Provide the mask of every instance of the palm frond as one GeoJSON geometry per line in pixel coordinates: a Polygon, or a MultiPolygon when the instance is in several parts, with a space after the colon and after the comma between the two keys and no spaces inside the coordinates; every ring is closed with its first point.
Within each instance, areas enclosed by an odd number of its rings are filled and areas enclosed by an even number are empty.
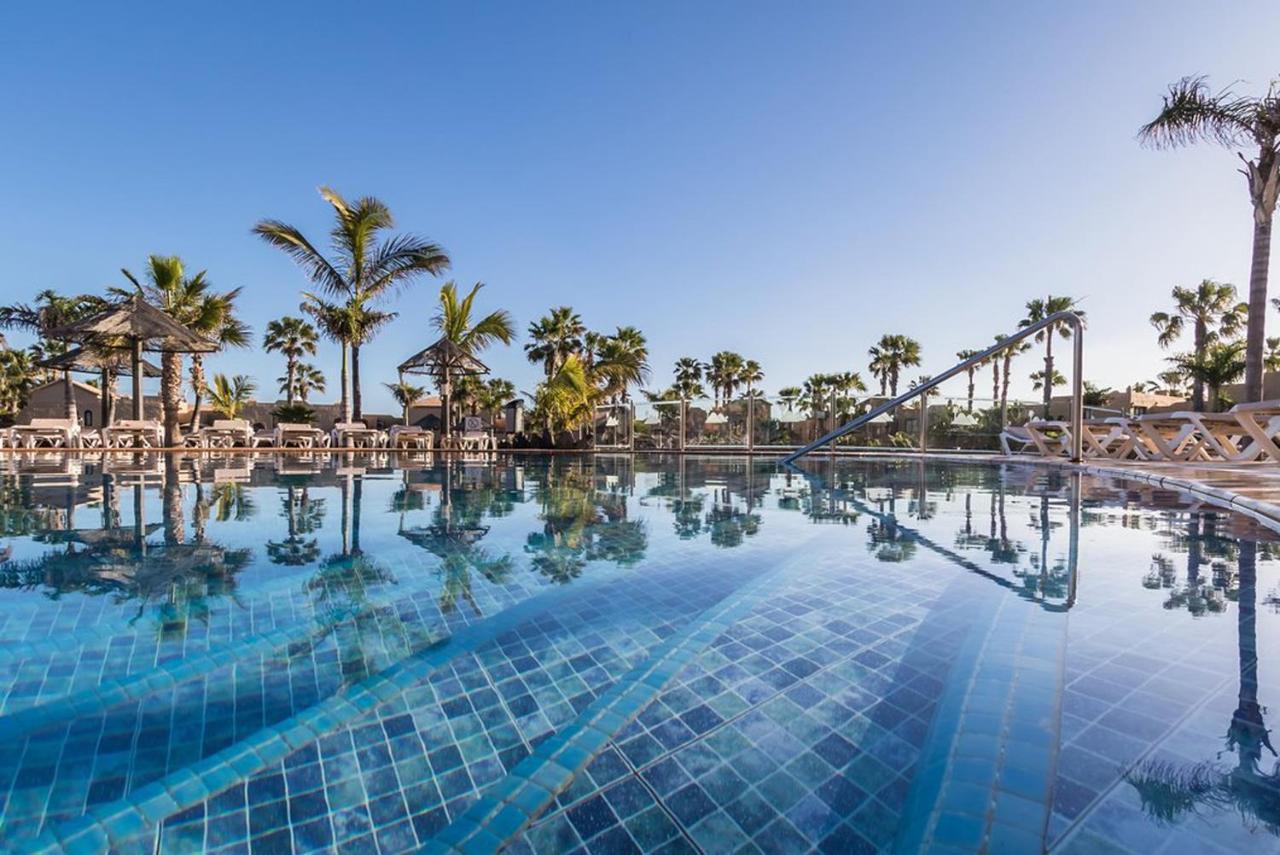
{"type": "Polygon", "coordinates": [[[1143,144],[1155,148],[1168,148],[1184,146],[1202,140],[1233,147],[1253,137],[1252,118],[1254,111],[1249,100],[1233,95],[1228,87],[1216,93],[1211,92],[1204,76],[1185,77],[1171,85],[1163,100],[1163,107],[1156,117],[1139,130],[1138,137],[1143,144]]]}
{"type": "Polygon", "coordinates": [[[277,220],[263,220],[253,227],[253,232],[270,244],[286,252],[304,271],[308,278],[326,291],[333,294],[345,293],[348,289],[345,280],[323,255],[294,227],[277,220]]]}

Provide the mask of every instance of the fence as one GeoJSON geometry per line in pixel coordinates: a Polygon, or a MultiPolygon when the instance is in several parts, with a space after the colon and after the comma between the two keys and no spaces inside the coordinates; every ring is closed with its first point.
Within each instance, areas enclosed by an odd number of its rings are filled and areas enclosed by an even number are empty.
{"type": "MultiPolygon", "coordinates": [[[[597,406],[594,425],[597,449],[676,451],[688,450],[785,451],[804,446],[884,400],[883,396],[856,396],[840,393],[794,397],[771,396],[759,392],[731,399],[650,400],[597,406]]],[[[1004,425],[1021,424],[1032,418],[1043,418],[1046,410],[1042,401],[1002,400],[965,395],[930,395],[924,401],[880,417],[834,443],[836,449],[927,449],[939,451],[989,451],[999,449],[999,436],[1004,425]]]]}

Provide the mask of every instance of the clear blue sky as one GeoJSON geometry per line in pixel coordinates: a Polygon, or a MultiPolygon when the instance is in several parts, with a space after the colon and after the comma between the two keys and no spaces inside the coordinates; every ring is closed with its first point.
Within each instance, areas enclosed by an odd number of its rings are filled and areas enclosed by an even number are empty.
{"type": "MultiPolygon", "coordinates": [[[[387,200],[404,230],[428,235],[449,250],[459,282],[486,281],[482,306],[509,308],[521,329],[552,305],[571,304],[594,329],[634,323],[650,337],[656,385],[667,383],[674,358],[732,348],[763,363],[770,392],[815,371],[866,370],[866,349],[882,332],[906,332],[923,342],[926,374],[1015,324],[1028,297],[1046,293],[1079,295],[1090,317],[1087,375],[1106,386],[1147,379],[1163,367],[1146,317],[1165,304],[1170,287],[1209,276],[1247,284],[1250,208],[1230,153],[1209,148],[1160,154],[1139,148],[1133,137],[1170,80],[1195,72],[1258,90],[1279,73],[1280,4],[1240,3],[1226,13],[1200,2],[1033,4],[510,3],[496,4],[6,4],[0,12],[0,242],[2,299],[27,299],[42,287],[81,292],[119,283],[118,267],[139,268],[148,253],[178,254],[222,287],[243,286],[245,312],[256,331],[273,317],[295,312],[304,277],[285,257],[248,234],[259,217],[280,217],[320,239],[329,222],[317,185],[387,200]]],[[[377,381],[394,379],[394,364],[429,341],[435,284],[426,282],[394,303],[401,318],[365,352],[368,405],[391,408],[377,381]]],[[[255,349],[215,357],[212,370],[253,375],[272,386],[280,361],[255,349]]],[[[530,390],[538,375],[518,346],[484,355],[496,372],[530,390]]],[[[319,363],[336,380],[336,348],[326,347],[319,363]]],[[[1033,361],[1024,358],[1018,380],[1024,393],[1033,361]]]]}

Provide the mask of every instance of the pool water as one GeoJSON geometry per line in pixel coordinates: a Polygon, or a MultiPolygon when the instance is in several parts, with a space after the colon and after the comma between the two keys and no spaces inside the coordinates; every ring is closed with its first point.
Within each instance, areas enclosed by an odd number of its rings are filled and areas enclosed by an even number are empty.
{"type": "Polygon", "coordinates": [[[1259,657],[1280,640],[1280,552],[1273,531],[1170,490],[1020,466],[881,460],[819,460],[790,473],[769,460],[726,457],[537,456],[459,457],[377,454],[68,457],[16,454],[0,459],[0,851],[82,852],[735,851],[1280,852],[1280,775],[1267,718],[1280,696],[1280,667],[1259,657]]]}

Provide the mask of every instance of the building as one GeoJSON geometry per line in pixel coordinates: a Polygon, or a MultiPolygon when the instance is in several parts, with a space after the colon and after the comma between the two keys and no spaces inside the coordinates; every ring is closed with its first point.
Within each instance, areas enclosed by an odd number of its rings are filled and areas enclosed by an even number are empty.
{"type": "MultiPolygon", "coordinates": [[[[26,404],[17,414],[16,423],[23,424],[34,418],[65,418],[67,413],[64,382],[60,379],[42,384],[31,391],[26,404]]],[[[96,428],[102,427],[101,392],[99,387],[73,380],[72,384],[78,417],[83,427],[96,428]]],[[[132,417],[132,401],[130,397],[117,395],[115,402],[116,419],[132,417]]],[[[144,396],[144,417],[154,419],[160,419],[160,402],[157,396],[144,396]]],[[[190,409],[185,403],[179,414],[184,414],[190,409]]]]}

